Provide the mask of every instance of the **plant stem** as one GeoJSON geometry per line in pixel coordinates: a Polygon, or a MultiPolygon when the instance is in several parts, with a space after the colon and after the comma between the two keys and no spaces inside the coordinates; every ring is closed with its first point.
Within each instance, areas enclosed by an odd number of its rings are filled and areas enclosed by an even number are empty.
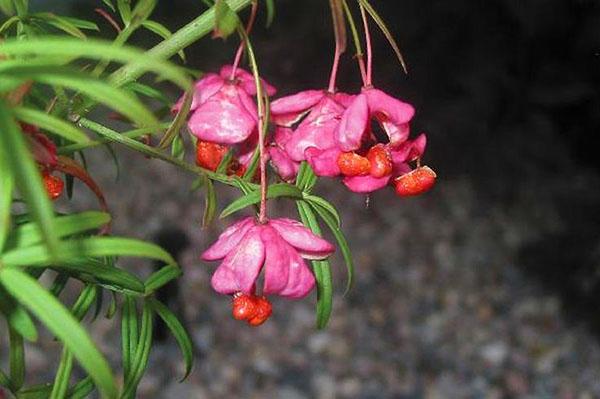
{"type": "Polygon", "coordinates": [[[257,99],[258,123],[259,140],[258,144],[259,148],[260,189],[261,197],[259,211],[259,217],[258,221],[261,225],[267,222],[267,213],[266,209],[267,197],[267,180],[266,167],[267,157],[265,153],[265,138],[267,131],[267,126],[264,119],[265,114],[264,105],[264,95],[258,68],[253,48],[248,37],[244,31],[240,30],[248,52],[248,56],[255,81],[257,93],[256,95],[257,99]]]}
{"type": "MultiPolygon", "coordinates": [[[[214,6],[177,31],[171,36],[155,46],[147,52],[148,55],[163,59],[167,59],[207,34],[213,29],[215,13],[214,6]]],[[[139,65],[132,64],[123,66],[111,74],[111,82],[117,86],[120,86],[136,79],[143,73],[144,69],[139,65]]],[[[253,0],[228,0],[229,6],[235,11],[239,11],[250,4],[253,0]]]]}
{"type": "MultiPolygon", "coordinates": [[[[372,49],[370,33],[368,25],[368,21],[364,7],[361,3],[360,5],[361,17],[362,17],[365,34],[366,47],[367,51],[367,64],[366,73],[365,86],[371,86],[372,82],[372,49]]],[[[364,62],[361,57],[359,60],[359,64],[362,64],[361,71],[364,67],[364,62]]]]}
{"type": "Polygon", "coordinates": [[[328,88],[328,92],[333,93],[335,93],[335,90],[337,74],[339,66],[339,61],[341,54],[340,47],[338,41],[336,40],[335,48],[334,57],[328,88]]]}
{"type": "MultiPolygon", "coordinates": [[[[140,152],[153,158],[156,158],[179,167],[189,172],[199,175],[206,175],[209,179],[217,181],[237,188],[234,178],[202,168],[196,166],[166,154],[154,148],[119,133],[98,123],[82,117],[77,122],[78,126],[91,130],[113,142],[122,144],[136,151],[140,152]]],[[[254,188],[258,188],[256,184],[246,183],[254,188]]]]}
{"type": "MultiPolygon", "coordinates": [[[[237,69],[242,56],[245,45],[243,38],[242,38],[241,42],[236,52],[230,77],[230,80],[234,80],[237,69]]],[[[255,0],[253,0],[252,5],[251,13],[246,27],[246,35],[249,35],[254,23],[256,17],[258,6],[258,2],[255,0]]]]}
{"type": "Polygon", "coordinates": [[[364,86],[366,83],[366,74],[364,60],[364,55],[361,46],[357,28],[352,14],[347,4],[346,0],[343,0],[342,2],[344,9],[352,34],[353,40],[355,47],[355,57],[358,63],[362,81],[364,86]]]}

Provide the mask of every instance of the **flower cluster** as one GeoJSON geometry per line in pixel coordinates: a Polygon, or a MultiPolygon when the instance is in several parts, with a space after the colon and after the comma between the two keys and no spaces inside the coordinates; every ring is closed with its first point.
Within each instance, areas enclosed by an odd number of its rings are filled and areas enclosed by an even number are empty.
{"type": "MultiPolygon", "coordinates": [[[[367,45],[367,68],[359,56],[362,81],[360,93],[352,94],[335,91],[335,83],[342,46],[336,30],[336,47],[329,88],[321,90],[307,90],[272,101],[270,105],[270,121],[263,120],[263,95],[272,96],[277,91],[271,85],[246,71],[237,67],[244,45],[239,48],[232,66],[224,65],[218,73],[207,74],[195,84],[188,129],[197,138],[196,161],[199,166],[214,171],[220,166],[228,175],[244,176],[250,159],[258,148],[260,155],[260,210],[258,218],[248,217],[227,228],[213,245],[202,254],[202,260],[222,262],[211,278],[212,287],[219,293],[232,296],[233,317],[254,326],[262,324],[273,313],[267,295],[277,295],[288,298],[302,298],[309,294],[315,285],[315,277],[303,259],[325,259],[334,252],[334,247],[299,222],[288,219],[267,219],[266,214],[267,185],[266,172],[267,159],[282,180],[291,183],[296,179],[302,162],[307,162],[316,176],[339,178],[351,192],[370,193],[392,184],[400,197],[417,195],[428,191],[435,183],[436,175],[432,168],[420,165],[427,141],[425,134],[410,138],[410,123],[415,113],[413,106],[374,87],[371,82],[372,58],[369,33],[365,13],[361,6],[367,45]],[[272,123],[272,134],[264,134],[263,123],[272,123]],[[232,161],[225,167],[220,165],[228,152],[232,161]],[[264,274],[262,287],[256,287],[260,273],[264,274]]],[[[176,113],[182,108],[183,96],[173,108],[176,113]]],[[[254,6],[251,21],[256,11],[254,6]]]]}

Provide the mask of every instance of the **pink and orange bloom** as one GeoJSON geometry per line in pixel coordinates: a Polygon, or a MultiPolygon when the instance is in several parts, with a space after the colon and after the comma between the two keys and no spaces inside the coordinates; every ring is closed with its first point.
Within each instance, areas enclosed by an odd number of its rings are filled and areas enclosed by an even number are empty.
{"type": "MultiPolygon", "coordinates": [[[[219,74],[213,73],[206,74],[195,84],[190,111],[191,115],[188,121],[188,129],[197,139],[197,165],[215,171],[223,156],[231,147],[237,151],[229,167],[229,174],[243,174],[251,159],[258,140],[258,124],[257,109],[252,96],[256,95],[256,87],[253,75],[243,69],[225,65],[221,69],[219,74]]],[[[275,88],[263,80],[262,84],[266,93],[271,96],[276,92],[275,88]]],[[[183,96],[173,107],[172,112],[178,112],[183,103],[183,96]]]]}
{"type": "Polygon", "coordinates": [[[246,298],[243,306],[239,305],[241,300],[234,300],[234,317],[247,321],[252,325],[256,325],[251,320],[254,314],[248,308],[254,305],[257,281],[262,270],[264,273],[264,280],[262,288],[262,295],[276,295],[293,299],[303,298],[311,292],[315,284],[315,278],[303,259],[325,259],[334,252],[335,248],[329,242],[314,234],[299,222],[289,219],[272,219],[264,224],[259,224],[254,217],[247,217],[227,228],[219,237],[217,241],[202,254],[202,259],[208,261],[223,260],[211,278],[211,284],[214,290],[220,293],[246,298]]]}

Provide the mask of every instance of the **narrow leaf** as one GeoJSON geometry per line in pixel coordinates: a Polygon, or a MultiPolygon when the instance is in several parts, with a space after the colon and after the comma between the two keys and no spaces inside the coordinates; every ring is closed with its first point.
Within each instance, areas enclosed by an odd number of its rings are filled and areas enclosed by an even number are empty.
{"type": "Polygon", "coordinates": [[[23,337],[18,332],[12,328],[9,328],[9,354],[10,376],[11,385],[14,391],[18,391],[23,386],[25,375],[25,358],[23,337]]]}
{"type": "Polygon", "coordinates": [[[0,312],[2,312],[6,318],[9,326],[22,336],[29,341],[36,341],[38,336],[37,330],[29,315],[23,307],[19,304],[0,286],[0,312]]]}
{"type": "Polygon", "coordinates": [[[215,15],[214,19],[215,23],[213,37],[226,38],[230,35],[236,31],[239,21],[237,14],[230,7],[225,0],[217,0],[214,7],[215,11],[215,15]]]}
{"type": "Polygon", "coordinates": [[[18,128],[4,104],[0,101],[0,147],[0,157],[5,157],[9,164],[14,176],[19,191],[27,203],[29,210],[40,230],[50,254],[58,255],[58,238],[54,235],[55,227],[52,205],[42,184],[40,174],[26,143],[24,136],[18,128]]]}
{"type": "Polygon", "coordinates": [[[150,297],[149,302],[153,309],[165,323],[173,335],[177,342],[184,358],[185,364],[185,373],[180,382],[186,379],[191,371],[193,364],[193,345],[190,337],[184,327],[174,314],[163,304],[159,301],[150,297]]]}
{"type": "Polygon", "coordinates": [[[91,141],[81,130],[74,125],[47,113],[32,108],[22,107],[16,107],[12,109],[13,113],[17,119],[48,131],[69,141],[76,143],[87,143],[91,141]]]}
{"type": "Polygon", "coordinates": [[[5,158],[1,149],[0,152],[0,254],[3,248],[11,226],[11,209],[14,180],[11,167],[5,158]]]}
{"type": "Polygon", "coordinates": [[[168,265],[163,267],[149,276],[145,283],[145,289],[146,295],[150,294],[181,275],[183,273],[179,267],[172,265],[168,265]]]}
{"type": "Polygon", "coordinates": [[[407,73],[407,67],[398,45],[396,41],[383,20],[372,6],[368,0],[359,0],[360,3],[365,9],[376,23],[388,41],[396,55],[405,73],[407,73]]]}
{"type": "Polygon", "coordinates": [[[48,329],[61,340],[92,378],[102,393],[108,397],[116,397],[117,392],[114,378],[107,361],[98,350],[88,335],[71,314],[57,299],[50,294],[35,280],[22,271],[10,268],[2,268],[0,272],[0,281],[11,294],[41,320],[48,329]]]}
{"type": "MultiPolygon", "coordinates": [[[[222,211],[220,218],[223,218],[232,214],[246,207],[260,202],[260,190],[256,190],[244,196],[239,198],[233,202],[222,211]]],[[[285,183],[277,183],[279,184],[274,184],[268,187],[267,196],[270,199],[284,196],[287,197],[301,199],[302,197],[302,192],[295,186],[285,183]]]]}
{"type": "Polygon", "coordinates": [[[202,222],[202,226],[205,227],[209,226],[215,217],[217,204],[216,191],[215,191],[213,182],[210,179],[206,178],[205,187],[206,187],[205,202],[204,212],[202,222]]]}
{"type": "MultiPolygon", "coordinates": [[[[171,38],[172,34],[168,28],[161,24],[155,21],[147,20],[142,22],[142,26],[152,32],[165,39],[171,38]]],[[[179,50],[178,54],[182,61],[186,62],[184,50],[179,50]]]]}
{"type": "Polygon", "coordinates": [[[346,289],[344,295],[350,291],[354,281],[354,265],[352,255],[345,237],[340,228],[339,221],[335,219],[329,211],[317,202],[309,202],[309,203],[327,225],[334,236],[342,253],[347,270],[347,276],[348,274],[346,289]]]}

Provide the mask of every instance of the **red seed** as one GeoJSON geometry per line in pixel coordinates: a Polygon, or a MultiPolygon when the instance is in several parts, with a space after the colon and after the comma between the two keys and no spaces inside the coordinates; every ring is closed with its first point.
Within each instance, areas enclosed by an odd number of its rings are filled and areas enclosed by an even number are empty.
{"type": "Polygon", "coordinates": [[[389,152],[383,144],[378,144],[372,147],[371,147],[367,154],[367,158],[370,162],[370,174],[374,177],[378,178],[386,176],[391,174],[393,166],[391,156],[389,152]]]}
{"type": "Polygon", "coordinates": [[[246,294],[240,293],[234,296],[232,310],[232,314],[235,319],[240,320],[248,320],[256,316],[257,310],[257,304],[254,296],[246,294]]]}
{"type": "Polygon", "coordinates": [[[350,176],[366,175],[370,173],[371,165],[368,159],[353,152],[344,152],[346,153],[341,153],[338,157],[337,163],[340,170],[343,175],[350,176]]]}
{"type": "Polygon", "coordinates": [[[196,161],[197,165],[204,168],[215,172],[217,168],[228,150],[227,147],[215,143],[198,140],[196,147],[196,161]]]}
{"type": "Polygon", "coordinates": [[[256,315],[248,320],[248,323],[253,326],[258,326],[262,324],[271,316],[272,312],[272,306],[269,300],[266,297],[263,296],[259,297],[254,297],[257,305],[257,310],[256,315]]]}
{"type": "Polygon", "coordinates": [[[64,182],[58,177],[52,175],[45,171],[42,175],[43,183],[45,187],[47,193],[51,200],[57,199],[61,194],[64,188],[64,182]]]}
{"type": "Polygon", "coordinates": [[[433,170],[426,166],[425,166],[414,169],[414,170],[395,179],[395,187],[397,195],[402,197],[419,195],[426,192],[432,188],[435,182],[437,176],[433,170]]]}

